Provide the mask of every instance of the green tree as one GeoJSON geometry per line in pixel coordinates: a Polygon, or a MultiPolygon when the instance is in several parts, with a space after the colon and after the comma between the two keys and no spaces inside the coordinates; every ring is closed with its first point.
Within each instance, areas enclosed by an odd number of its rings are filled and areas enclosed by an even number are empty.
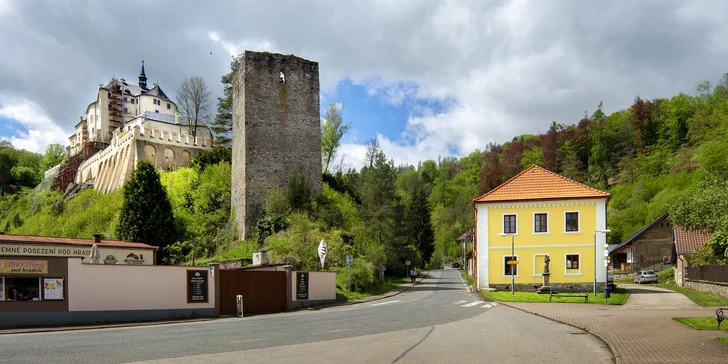
{"type": "Polygon", "coordinates": [[[143,159],[138,162],[137,167],[131,177],[123,186],[123,202],[116,231],[117,236],[123,241],[140,242],[159,247],[158,256],[158,261],[166,263],[169,261],[169,253],[166,248],[176,241],[177,235],[171,204],[166,191],[160,181],[160,176],[151,163],[143,159]]]}
{"type": "Polygon", "coordinates": [[[210,126],[216,136],[215,141],[215,145],[229,148],[232,144],[233,102],[233,85],[236,70],[239,63],[239,58],[235,58],[231,63],[231,71],[220,78],[223,85],[223,97],[218,97],[217,106],[217,114],[210,126]]]}
{"type": "Polygon", "coordinates": [[[543,167],[545,164],[543,148],[539,147],[532,147],[532,148],[525,150],[522,155],[521,164],[524,169],[529,167],[532,165],[537,165],[543,167]]]}
{"type": "Polygon", "coordinates": [[[63,161],[65,156],[65,149],[63,144],[52,143],[47,146],[46,151],[41,160],[41,166],[43,172],[57,165],[63,161]]]}
{"type": "Polygon", "coordinates": [[[322,145],[322,156],[325,172],[329,171],[330,162],[334,158],[337,151],[340,146],[342,138],[351,127],[351,122],[345,123],[343,121],[343,107],[340,102],[335,101],[330,103],[325,113],[324,119],[322,122],[321,141],[322,145]]]}
{"type": "Polygon", "coordinates": [[[431,261],[434,250],[434,232],[431,219],[431,211],[425,186],[424,181],[422,179],[415,187],[413,191],[407,208],[405,217],[408,243],[414,245],[418,250],[423,260],[423,263],[431,261]]]}

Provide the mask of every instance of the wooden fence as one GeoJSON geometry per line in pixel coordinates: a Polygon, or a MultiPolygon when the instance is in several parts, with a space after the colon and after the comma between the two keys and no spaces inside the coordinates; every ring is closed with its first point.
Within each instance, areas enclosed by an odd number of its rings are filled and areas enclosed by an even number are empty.
{"type": "Polygon", "coordinates": [[[693,280],[699,280],[715,282],[719,282],[728,283],[728,265],[708,265],[710,266],[690,267],[687,268],[687,278],[693,280]]]}

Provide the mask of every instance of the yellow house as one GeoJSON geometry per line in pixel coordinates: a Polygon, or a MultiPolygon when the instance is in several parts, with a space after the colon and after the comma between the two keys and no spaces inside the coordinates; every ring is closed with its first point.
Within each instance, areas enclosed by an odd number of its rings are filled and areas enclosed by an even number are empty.
{"type": "Polygon", "coordinates": [[[544,259],[548,254],[550,262],[550,285],[555,289],[581,291],[592,291],[595,276],[602,290],[606,275],[605,261],[607,206],[610,194],[584,185],[534,165],[487,193],[473,200],[476,226],[477,262],[477,288],[510,289],[512,280],[516,291],[532,291],[543,284],[544,259]]]}

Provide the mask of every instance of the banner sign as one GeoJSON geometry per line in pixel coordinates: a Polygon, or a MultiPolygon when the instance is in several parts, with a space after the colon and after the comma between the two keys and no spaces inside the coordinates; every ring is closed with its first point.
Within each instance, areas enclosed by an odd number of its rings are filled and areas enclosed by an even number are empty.
{"type": "MultiPolygon", "coordinates": [[[[0,243],[0,256],[28,256],[51,257],[82,257],[84,263],[90,263],[91,246],[73,247],[54,245],[42,245],[22,244],[0,243]]],[[[111,247],[107,247],[99,245],[98,248],[103,264],[152,265],[154,264],[153,259],[154,251],[150,249],[128,249],[111,247]]]]}
{"type": "Polygon", "coordinates": [[[187,303],[208,303],[208,270],[187,270],[187,303]]]}
{"type": "Polygon", "coordinates": [[[0,260],[0,273],[5,274],[48,274],[48,262],[45,260],[0,260]]]}

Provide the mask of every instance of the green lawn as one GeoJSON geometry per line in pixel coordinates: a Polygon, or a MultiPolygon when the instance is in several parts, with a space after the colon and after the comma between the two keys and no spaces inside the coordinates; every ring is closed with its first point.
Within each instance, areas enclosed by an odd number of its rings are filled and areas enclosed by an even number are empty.
{"type": "Polygon", "coordinates": [[[474,278],[464,273],[464,271],[462,271],[460,272],[463,278],[467,281],[470,286],[471,284],[471,286],[475,284],[474,278]]]}
{"type": "Polygon", "coordinates": [[[402,284],[409,283],[410,279],[407,277],[385,277],[385,283],[384,283],[373,288],[366,292],[348,292],[344,289],[337,287],[337,294],[342,294],[345,298],[343,301],[355,300],[368,297],[373,295],[377,295],[385,293],[391,289],[402,284]]]}
{"type": "Polygon", "coordinates": [[[678,286],[674,283],[662,283],[654,284],[655,286],[668,289],[685,295],[691,300],[697,304],[704,307],[719,306],[724,307],[728,306],[728,299],[715,295],[707,293],[697,291],[687,288],[678,286]]]}
{"type": "Polygon", "coordinates": [[[720,337],[716,338],[716,340],[725,344],[728,345],[728,337],[720,337]]]}
{"type": "MultiPolygon", "coordinates": [[[[717,321],[714,315],[711,317],[677,317],[673,318],[673,320],[697,330],[717,330],[717,321]]],[[[724,322],[721,326],[721,331],[728,331],[728,322],[724,322]]]]}
{"type": "MultiPolygon", "coordinates": [[[[549,303],[549,294],[540,294],[533,292],[517,292],[513,295],[509,292],[485,292],[484,296],[492,300],[504,302],[526,302],[549,303]]],[[[606,304],[613,305],[620,305],[624,304],[629,294],[627,290],[619,288],[611,294],[606,304]]],[[[577,297],[562,297],[554,296],[552,300],[553,303],[584,303],[584,299],[577,297]]],[[[598,293],[595,298],[592,293],[589,293],[588,303],[593,304],[605,304],[605,300],[602,293],[598,293]]]]}

